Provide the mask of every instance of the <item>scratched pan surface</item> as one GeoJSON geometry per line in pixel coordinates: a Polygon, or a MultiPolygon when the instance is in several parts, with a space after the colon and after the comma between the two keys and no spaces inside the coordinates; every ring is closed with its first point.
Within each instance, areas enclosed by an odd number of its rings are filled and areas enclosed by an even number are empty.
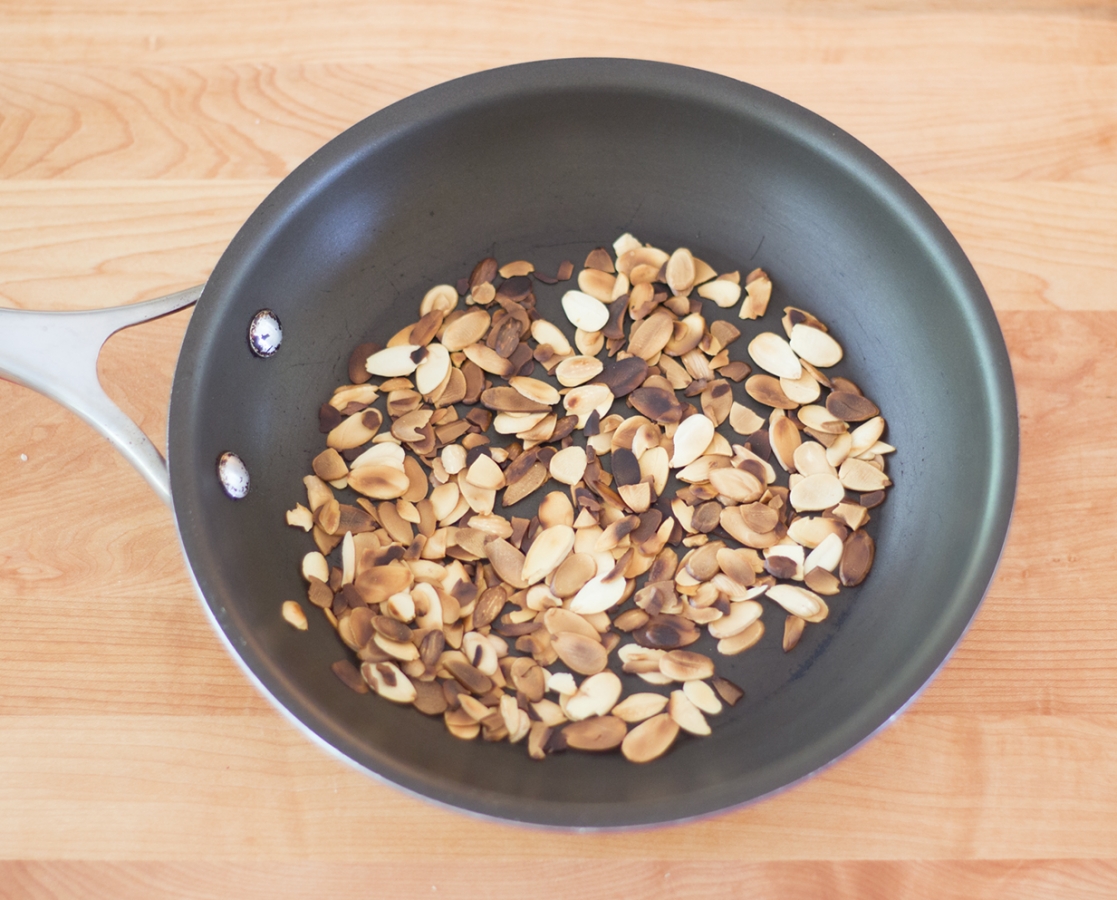
{"type": "MultiPolygon", "coordinates": [[[[565,827],[615,827],[684,820],[754,800],[808,776],[868,738],[921,690],[961,638],[987,589],[1005,539],[1015,486],[1018,441],[1014,390],[1005,348],[986,295],[954,238],[914,190],[868,149],[818,116],[767,92],[709,73],[645,62],[566,60],[500,69],[445,84],[383,110],[333,140],[286,179],[252,216],[221,258],[195,312],[182,348],[170,405],[169,450],[174,507],[189,564],[220,631],[262,689],[315,737],[367,772],[440,803],[505,820],[565,827]],[[837,372],[853,378],[883,408],[897,452],[889,464],[895,486],[868,528],[877,540],[877,564],[865,584],[834,599],[830,621],[809,628],[795,653],[781,652],[782,612],[767,611],[768,634],[756,649],[718,664],[748,695],[738,706],[713,720],[713,737],[683,739],[661,761],[634,767],[619,756],[567,753],[533,763],[522,747],[458,741],[437,720],[343,688],[328,667],[347,652],[324,620],[314,615],[309,633],[297,633],[279,618],[280,601],[304,596],[296,562],[309,548],[307,535],[284,526],[284,511],[303,498],[301,480],[322,444],[315,411],[345,375],[347,356],[357,342],[386,338],[412,320],[426,286],[458,280],[480,257],[527,258],[549,271],[626,231],[668,249],[685,245],[719,269],[764,267],[775,280],[773,311],[793,303],[828,321],[847,353],[837,372]],[[268,361],[251,356],[244,336],[250,318],[263,306],[277,311],[284,329],[283,349],[268,361]],[[228,500],[215,479],[215,460],[228,449],[244,458],[253,481],[247,500],[228,500]]],[[[539,287],[540,310],[562,325],[559,288],[539,287]]],[[[741,358],[755,326],[747,325],[734,357],[741,358]]],[[[764,319],[778,331],[778,312],[764,319]]]]}

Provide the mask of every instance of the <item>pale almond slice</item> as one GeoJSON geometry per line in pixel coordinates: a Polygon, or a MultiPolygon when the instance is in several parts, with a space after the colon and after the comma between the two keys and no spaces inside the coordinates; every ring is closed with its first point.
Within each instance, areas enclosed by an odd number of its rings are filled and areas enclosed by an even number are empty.
{"type": "Polygon", "coordinates": [[[417,345],[407,344],[403,344],[392,347],[388,347],[369,356],[365,365],[367,371],[373,375],[383,377],[405,376],[413,373],[418,365],[419,357],[423,349],[417,345]]]}
{"type": "Polygon", "coordinates": [[[491,488],[477,486],[468,479],[468,470],[458,474],[458,485],[462,498],[475,513],[485,515],[492,514],[495,505],[496,490],[491,488]]]}
{"type": "Polygon", "coordinates": [[[297,527],[307,532],[311,530],[314,525],[314,517],[312,512],[307,508],[297,503],[295,508],[286,512],[286,523],[290,526],[297,527]]]}
{"type": "Polygon", "coordinates": [[[821,384],[805,369],[799,379],[780,378],[781,387],[788,398],[801,405],[812,404],[821,396],[821,384]]]}
{"type": "Polygon", "coordinates": [[[776,377],[797,380],[802,376],[802,367],[798,358],[787,341],[773,332],[764,332],[755,336],[748,346],[748,354],[758,366],[776,377]]]}
{"type": "Polygon", "coordinates": [[[667,713],[660,713],[640,723],[625,736],[621,744],[621,752],[630,762],[643,763],[649,762],[663,755],[676,740],[680,727],[676,721],[667,713]]]}
{"type": "Polygon", "coordinates": [[[509,381],[510,386],[526,398],[535,402],[553,406],[560,401],[561,397],[559,391],[549,384],[534,378],[522,376],[513,376],[509,381]]]}
{"type": "Polygon", "coordinates": [[[570,389],[563,399],[563,406],[567,413],[577,417],[577,428],[584,428],[590,415],[596,410],[602,419],[608,414],[615,397],[605,384],[584,384],[570,389]]]}
{"type": "Polygon", "coordinates": [[[715,429],[714,423],[703,414],[688,416],[677,428],[673,440],[673,454],[669,464],[673,468],[682,468],[697,460],[705,451],[714,437],[715,429]]]}
{"type": "Polygon", "coordinates": [[[730,612],[719,619],[708,624],[707,628],[711,636],[719,640],[733,637],[743,632],[755,622],[759,620],[763,612],[762,604],[754,600],[742,600],[730,604],[730,612]]]}
{"type": "Polygon", "coordinates": [[[837,533],[830,533],[806,556],[803,566],[804,572],[809,572],[815,568],[820,567],[830,572],[834,571],[840,563],[843,549],[843,540],[837,533]]]}
{"type": "Polygon", "coordinates": [[[829,334],[816,328],[803,324],[796,324],[791,329],[790,347],[802,358],[813,365],[822,368],[830,367],[836,364],[842,359],[843,353],[841,345],[829,334]]]}
{"type": "Polygon", "coordinates": [[[468,482],[475,487],[490,490],[499,490],[505,486],[505,476],[497,463],[489,456],[481,454],[465,472],[465,477],[468,482]]]}
{"type": "Polygon", "coordinates": [[[665,276],[668,286],[675,295],[686,296],[693,287],[696,277],[696,270],[695,259],[688,248],[678,248],[670,256],[665,266],[665,276]]]}
{"type": "MultiPolygon", "coordinates": [[[[578,285],[581,292],[590,296],[604,304],[612,303],[613,293],[616,281],[616,275],[594,268],[585,268],[578,274],[578,285]]],[[[587,330],[599,330],[597,327],[587,330]]]]}
{"type": "Polygon", "coordinates": [[[756,645],[764,634],[764,625],[762,620],[757,620],[741,632],[731,637],[720,640],[717,645],[718,652],[726,656],[736,655],[745,651],[756,645]]]}
{"type": "Polygon", "coordinates": [[[702,712],[709,715],[716,715],[723,711],[723,703],[709,683],[705,681],[693,680],[684,683],[682,690],[689,700],[702,712]]]}
{"type": "Polygon", "coordinates": [[[727,280],[714,280],[698,286],[697,292],[701,297],[711,300],[720,308],[729,308],[735,305],[741,297],[741,289],[740,285],[727,280]]]}
{"type": "Polygon", "coordinates": [[[628,275],[636,268],[642,266],[653,268],[657,272],[665,265],[669,258],[668,254],[659,248],[644,246],[640,246],[629,250],[619,255],[615,266],[618,272],[628,275]]]}
{"type": "Polygon", "coordinates": [[[790,503],[798,512],[824,510],[842,501],[845,496],[845,489],[842,482],[835,476],[827,474],[816,474],[804,478],[793,485],[790,491],[790,503]]]}
{"type": "Polygon", "coordinates": [[[658,310],[638,324],[634,325],[629,337],[628,352],[647,361],[652,360],[663,350],[673,336],[675,320],[664,310],[658,310]]]}
{"type": "Polygon", "coordinates": [[[825,450],[825,457],[828,464],[835,469],[840,466],[851,453],[853,442],[852,433],[846,432],[835,436],[834,441],[825,450]]]}
{"type": "Polygon", "coordinates": [[[730,409],[729,420],[731,428],[739,434],[746,436],[750,435],[763,428],[765,423],[764,419],[749,408],[735,401],[730,409]]]}
{"type": "Polygon", "coordinates": [[[611,579],[605,578],[605,574],[594,575],[573,597],[566,608],[583,615],[588,615],[609,610],[623,599],[627,585],[623,573],[611,579]]]}
{"type": "Polygon", "coordinates": [[[885,421],[882,417],[878,416],[861,424],[850,433],[851,441],[848,455],[855,457],[869,450],[874,444],[878,442],[884,431],[885,421]]]}
{"type": "Polygon", "coordinates": [[[451,444],[444,447],[440,456],[443,467],[448,475],[456,475],[466,466],[467,458],[467,452],[465,448],[457,444],[451,444]]]}
{"type": "Polygon", "coordinates": [[[432,343],[427,345],[427,355],[417,366],[415,370],[415,389],[425,396],[431,395],[435,390],[441,386],[448,375],[451,367],[451,362],[448,350],[441,343],[432,343]]]}
{"type": "Polygon", "coordinates": [[[587,456],[584,447],[574,445],[561,450],[552,457],[549,467],[551,477],[563,484],[574,485],[581,481],[587,467],[587,456]]]}
{"type": "Polygon", "coordinates": [[[329,578],[329,564],[323,554],[317,551],[312,551],[304,555],[301,566],[301,571],[305,580],[309,581],[313,578],[323,582],[328,582],[329,578]]]}
{"type": "Polygon", "coordinates": [[[512,363],[484,344],[480,343],[475,343],[465,347],[462,351],[468,359],[485,372],[506,378],[512,375],[515,370],[512,363]]]}
{"type": "Polygon", "coordinates": [[[680,728],[696,735],[705,736],[712,733],[710,727],[701,711],[691,701],[682,690],[671,691],[668,704],[668,714],[680,728]]]}
{"type": "Polygon", "coordinates": [[[491,428],[498,434],[519,434],[533,429],[545,420],[549,414],[545,412],[529,413],[520,413],[500,412],[494,417],[491,428]]]}
{"type": "Polygon", "coordinates": [[[794,451],[793,459],[794,469],[804,476],[816,474],[825,474],[836,475],[837,471],[828,460],[828,448],[815,441],[808,440],[800,444],[794,451]]]}
{"type": "Polygon", "coordinates": [[[383,500],[400,498],[411,486],[410,479],[405,472],[390,465],[382,464],[371,464],[352,469],[348,477],[348,486],[367,497],[383,500]]]}
{"type": "Polygon", "coordinates": [[[557,326],[545,319],[537,319],[532,323],[531,334],[538,344],[550,346],[559,356],[564,357],[572,354],[573,350],[567,338],[557,326]]]}
{"type": "Polygon", "coordinates": [[[608,660],[608,652],[602,644],[583,635],[571,632],[563,632],[552,638],[551,643],[559,658],[571,670],[583,675],[594,675],[605,670],[608,660]]]}
{"type": "Polygon", "coordinates": [[[604,369],[603,362],[593,356],[570,356],[559,363],[554,372],[556,378],[563,387],[574,387],[585,384],[599,375],[604,369]]]}
{"type": "Polygon", "coordinates": [[[794,454],[801,444],[801,438],[799,430],[789,418],[780,410],[775,410],[769,431],[769,438],[772,451],[784,471],[795,472],[794,454]]]}
{"type": "Polygon", "coordinates": [[[457,483],[452,481],[434,488],[431,493],[430,500],[435,520],[441,523],[447,518],[456,507],[460,497],[460,493],[457,483]]]}
{"type": "Polygon", "coordinates": [[[818,431],[838,434],[848,430],[848,426],[845,422],[834,417],[825,407],[817,405],[808,405],[800,408],[797,412],[799,420],[805,427],[818,431]]]}
{"type": "Polygon", "coordinates": [[[563,309],[568,319],[575,327],[588,332],[600,331],[609,322],[609,310],[601,301],[588,294],[578,290],[570,290],[565,293],[562,299],[563,309]]]}
{"type": "Polygon", "coordinates": [[[880,470],[863,460],[856,458],[849,458],[843,462],[838,472],[838,478],[843,486],[850,490],[864,492],[869,492],[884,489],[892,484],[891,480],[880,470]]]}
{"type": "Polygon", "coordinates": [[[618,259],[623,255],[629,251],[637,250],[643,245],[631,234],[626,232],[617,238],[613,243],[614,254],[618,259]]]}
{"type": "Polygon", "coordinates": [[[540,581],[557,568],[571,553],[574,547],[575,535],[573,528],[565,524],[552,526],[539,532],[527,552],[522,572],[522,579],[530,585],[540,581]]]}
{"type": "Polygon", "coordinates": [[[720,494],[740,504],[751,503],[760,499],[764,492],[765,487],[752,473],[729,466],[730,467],[711,468],[709,472],[709,483],[720,494]]]}
{"type": "Polygon", "coordinates": [[[379,465],[398,469],[401,473],[405,471],[405,451],[398,443],[386,442],[374,445],[362,453],[350,463],[351,471],[368,466],[379,465]]]}
{"type": "Polygon", "coordinates": [[[609,669],[586,678],[565,704],[565,712],[570,721],[579,721],[595,716],[604,716],[612,711],[621,695],[623,688],[620,678],[609,669]]]}
{"type": "Polygon", "coordinates": [[[447,284],[440,284],[429,289],[425,294],[420,303],[420,316],[424,316],[433,311],[438,310],[447,314],[456,308],[458,301],[458,294],[454,286],[447,284]]]}
{"type": "Polygon", "coordinates": [[[805,588],[794,585],[780,583],[770,587],[766,593],[768,597],[784,608],[787,612],[800,617],[809,622],[820,622],[827,616],[828,610],[826,603],[815,593],[805,588]]]}
{"type": "Polygon", "coordinates": [[[765,314],[771,297],[772,283],[767,275],[762,270],[756,269],[746,277],[745,289],[747,294],[742,304],[739,315],[740,319],[757,319],[765,314]]]}

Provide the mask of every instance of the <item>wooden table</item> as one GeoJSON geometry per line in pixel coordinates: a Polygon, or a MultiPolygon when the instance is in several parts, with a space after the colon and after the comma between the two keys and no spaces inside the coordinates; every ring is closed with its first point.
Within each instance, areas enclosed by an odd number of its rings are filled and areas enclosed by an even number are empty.
{"type": "MultiPolygon", "coordinates": [[[[0,897],[260,897],[385,896],[680,897],[1033,898],[1117,897],[1117,606],[1112,595],[1117,495],[1117,7],[1105,0],[756,2],[520,2],[241,0],[202,4],[108,0],[94,6],[42,0],[0,3],[0,304],[25,308],[84,309],[149,298],[203,281],[242,221],[286,172],[338,132],[389,102],[454,76],[505,63],[577,54],[646,57],[705,67],[770,89],[815,110],[865,141],[915,184],[959,238],[987,286],[1013,356],[1024,441],[1017,510],[1000,572],[968,636],[933,685],[892,727],[822,775],[770,801],[695,824],[629,834],[582,836],[484,824],[411,798],[356,773],[313,746],[254,691],[214,636],[188,579],[169,513],[123,460],[79,419],[23,388],[0,381],[0,897]]],[[[188,312],[113,337],[100,360],[109,393],[162,445],[171,377],[188,312]]]]}

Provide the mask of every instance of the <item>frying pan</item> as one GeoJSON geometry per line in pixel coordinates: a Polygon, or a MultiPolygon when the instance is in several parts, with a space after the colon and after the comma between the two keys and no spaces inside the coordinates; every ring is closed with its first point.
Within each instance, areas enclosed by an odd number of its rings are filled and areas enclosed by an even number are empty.
{"type": "MultiPolygon", "coordinates": [[[[856,140],[810,112],[763,90],[706,72],[649,62],[598,59],[532,63],[480,73],[424,91],[378,112],[333,140],[288,176],[254,212],[220,258],[196,305],[178,359],[169,408],[169,484],[157,451],[102,395],[91,373],[102,340],[118,328],[192,302],[199,290],[115,310],[70,314],[4,312],[0,322],[3,374],[43,390],[79,412],[117,444],[171,503],[191,573],[216,627],[256,685],[313,738],[361,769],[438,803],[502,820],[564,827],[605,828],[685,820],[757,799],[801,780],[851,750],[896,715],[934,675],[967,629],[992,578],[1008,530],[1019,448],[1015,398],[1008,357],[987,297],[961,249],[934,212],[898,174],[856,140]],[[545,273],[626,231],[661,247],[687,246],[720,271],[764,266],[776,285],[772,309],[800,305],[826,321],[847,352],[837,371],[856,380],[887,417],[894,487],[868,527],[877,541],[876,566],[863,585],[835,597],[829,621],[809,628],[796,651],[784,655],[771,612],[767,637],[747,654],[719,661],[720,672],[746,689],[745,700],[715,719],[712,737],[682,739],[664,758],[639,767],[613,755],[567,753],[532,762],[520,746],[457,741],[439,721],[342,687],[328,667],[346,651],[326,622],[313,617],[309,633],[296,632],[279,617],[280,602],[304,593],[296,562],[308,548],[306,534],[284,525],[284,511],[302,498],[301,480],[322,444],[316,409],[345,376],[347,355],[358,342],[385,338],[412,321],[425,288],[460,278],[483,256],[530,259],[545,273]],[[246,326],[262,307],[275,311],[284,329],[280,351],[266,360],[249,351],[246,326]],[[230,500],[216,478],[216,460],[228,450],[242,457],[252,480],[246,499],[230,500]]],[[[538,286],[541,313],[560,323],[559,290],[538,286]]]]}

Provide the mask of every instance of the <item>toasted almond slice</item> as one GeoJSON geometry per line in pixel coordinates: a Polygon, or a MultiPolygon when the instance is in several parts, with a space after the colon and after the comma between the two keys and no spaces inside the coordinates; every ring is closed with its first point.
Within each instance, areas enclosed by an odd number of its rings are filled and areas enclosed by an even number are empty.
{"type": "Polygon", "coordinates": [[[382,697],[396,703],[404,704],[413,702],[417,695],[416,689],[408,677],[392,662],[383,662],[377,663],[367,662],[361,665],[361,674],[367,684],[378,694],[382,697]]]}
{"type": "Polygon", "coordinates": [[[537,426],[546,419],[549,414],[545,412],[527,413],[520,413],[500,412],[494,417],[491,428],[498,434],[519,434],[537,426]]]}
{"type": "Polygon", "coordinates": [[[523,573],[525,558],[521,552],[505,540],[497,538],[484,545],[487,556],[498,576],[505,582],[515,588],[523,589],[528,587],[528,583],[524,580],[523,573]]]}
{"type": "Polygon", "coordinates": [[[791,329],[790,347],[800,356],[812,365],[822,368],[830,367],[838,363],[842,358],[843,354],[841,346],[832,336],[825,332],[805,324],[796,324],[791,329]]]}
{"type": "Polygon", "coordinates": [[[711,715],[718,715],[723,709],[723,704],[712,687],[705,681],[692,680],[684,683],[682,689],[687,698],[704,713],[711,715]]]}
{"type": "Polygon", "coordinates": [[[696,274],[695,259],[688,248],[678,248],[671,255],[666,263],[665,274],[668,286],[674,294],[685,296],[689,293],[695,282],[696,274]]]}
{"type": "Polygon", "coordinates": [[[612,714],[629,723],[636,723],[644,721],[663,712],[667,705],[668,698],[662,694],[647,692],[639,692],[630,695],[613,707],[612,714]]]}
{"type": "Polygon", "coordinates": [[[794,409],[799,405],[785,394],[778,379],[770,375],[764,374],[750,376],[745,382],[746,393],[755,400],[765,405],[781,409],[794,409]]]}
{"type": "Polygon", "coordinates": [[[630,731],[624,738],[621,745],[621,750],[626,759],[635,763],[644,763],[649,762],[663,755],[675,741],[679,731],[679,724],[667,713],[661,713],[645,720],[630,731]]]}
{"type": "Polygon", "coordinates": [[[707,628],[711,636],[719,640],[730,638],[742,633],[761,617],[763,610],[762,604],[754,600],[742,600],[730,604],[730,612],[721,618],[710,623],[707,628]]]}
{"type": "Polygon", "coordinates": [[[558,596],[564,599],[575,596],[596,574],[596,563],[593,556],[587,553],[573,553],[562,562],[556,570],[551,582],[551,589],[558,596]]]}
{"type": "Polygon", "coordinates": [[[560,401],[561,395],[552,385],[534,378],[521,376],[513,376],[509,381],[510,386],[526,398],[540,404],[552,406],[560,401]]]}
{"type": "Polygon", "coordinates": [[[350,463],[351,471],[368,466],[378,465],[394,468],[401,472],[405,472],[405,451],[398,443],[387,442],[383,443],[377,443],[362,453],[350,463]]]}
{"type": "Polygon", "coordinates": [[[709,657],[692,651],[676,649],[668,652],[660,659],[660,672],[675,681],[683,682],[693,680],[702,680],[713,676],[715,672],[714,663],[709,657]]]}
{"type": "Polygon", "coordinates": [[[790,492],[790,503],[798,512],[823,510],[835,505],[845,498],[845,489],[842,483],[837,477],[827,474],[817,474],[805,477],[792,486],[790,492]]]}
{"type": "Polygon", "coordinates": [[[797,380],[802,376],[802,368],[798,358],[786,340],[773,332],[764,332],[755,336],[748,346],[748,353],[756,364],[776,377],[797,380]]]}
{"type": "Polygon", "coordinates": [[[741,297],[741,289],[740,285],[727,280],[714,280],[701,285],[696,289],[699,295],[714,302],[719,308],[728,308],[734,306],[741,297]]]}
{"type": "Polygon", "coordinates": [[[475,343],[462,349],[467,358],[485,372],[506,378],[515,373],[515,367],[511,362],[500,355],[483,343],[475,343]]]}
{"type": "Polygon", "coordinates": [[[843,540],[837,533],[830,533],[806,556],[803,565],[804,572],[809,572],[813,569],[819,567],[831,572],[835,570],[841,561],[843,549],[843,540]]]}
{"type": "Polygon", "coordinates": [[[346,450],[355,448],[373,439],[377,433],[383,417],[378,410],[373,409],[361,411],[347,417],[337,426],[328,433],[326,442],[328,447],[338,450],[346,450]]]}
{"type": "Polygon", "coordinates": [[[565,712],[570,721],[579,721],[595,716],[604,716],[612,710],[619,699],[623,689],[620,678],[612,671],[606,670],[587,677],[565,704],[565,712]]]}
{"type": "Polygon", "coordinates": [[[531,334],[538,344],[551,346],[559,356],[568,356],[574,351],[568,340],[561,330],[551,322],[545,319],[537,319],[532,323],[531,334]]]}
{"type": "Polygon", "coordinates": [[[711,734],[711,730],[702,713],[680,689],[671,692],[668,705],[668,714],[680,728],[694,734],[703,736],[711,734]]]}
{"type": "Polygon", "coordinates": [[[587,383],[598,376],[604,370],[604,364],[597,358],[590,356],[573,356],[559,363],[554,373],[559,383],[565,387],[573,387],[587,383]]]}
{"type": "Polygon", "coordinates": [[[430,498],[434,515],[437,521],[441,524],[453,512],[457,505],[460,497],[460,492],[456,482],[452,481],[432,489],[430,498]]]}
{"type": "Polygon", "coordinates": [[[834,596],[840,592],[841,584],[839,578],[830,572],[820,567],[816,567],[805,574],[804,582],[807,587],[819,595],[828,596],[834,596]]]}
{"type": "Polygon", "coordinates": [[[739,469],[731,467],[710,468],[709,477],[709,482],[718,493],[738,503],[746,504],[759,500],[764,493],[765,487],[752,473],[739,469]]]}
{"type": "Polygon", "coordinates": [[[441,284],[433,287],[426,292],[420,303],[420,315],[424,316],[436,309],[446,313],[453,311],[458,304],[458,293],[452,285],[446,284],[441,284]]]}
{"type": "Polygon", "coordinates": [[[782,606],[787,612],[800,617],[810,622],[820,622],[827,616],[828,609],[824,601],[815,593],[805,588],[794,585],[781,583],[771,586],[765,595],[782,606]]]}
{"type": "Polygon", "coordinates": [[[747,407],[735,401],[730,408],[729,419],[731,428],[739,434],[746,436],[764,428],[765,420],[747,407]]]}
{"type": "Polygon", "coordinates": [[[495,489],[477,486],[467,478],[468,470],[458,474],[458,486],[464,501],[473,512],[484,515],[492,514],[494,508],[496,493],[495,489]]]}
{"type": "Polygon", "coordinates": [[[828,448],[815,441],[808,440],[800,444],[794,451],[794,469],[804,476],[815,474],[825,474],[836,475],[837,471],[828,460],[828,448]]]}
{"type": "Polygon", "coordinates": [[[448,351],[455,352],[462,351],[467,347],[482,340],[488,330],[491,323],[491,318],[485,310],[475,307],[468,310],[456,318],[451,319],[444,327],[440,340],[442,344],[448,351]]]}
{"type": "Polygon", "coordinates": [[[638,266],[645,266],[655,269],[657,273],[669,259],[669,255],[661,249],[647,246],[641,246],[627,251],[619,255],[615,266],[618,272],[628,275],[638,266]]]}
{"type": "Polygon", "coordinates": [[[736,655],[745,651],[756,645],[764,634],[764,625],[762,620],[757,620],[741,632],[731,637],[720,640],[717,646],[718,652],[727,656],[736,655]]]}
{"type": "Polygon", "coordinates": [[[782,643],[784,652],[789,652],[798,644],[806,624],[805,620],[801,617],[789,614],[785,620],[785,624],[782,643]]]}
{"type": "Polygon", "coordinates": [[[522,578],[529,585],[539,582],[557,568],[571,553],[574,547],[575,535],[573,528],[563,523],[542,530],[535,538],[527,552],[522,572],[522,578]]]}
{"type": "Polygon", "coordinates": [[[788,398],[802,405],[811,404],[817,400],[822,392],[819,382],[805,369],[799,379],[780,378],[781,387],[788,398]]]}
{"type": "Polygon", "coordinates": [[[405,344],[392,346],[371,355],[366,361],[366,369],[370,374],[383,377],[405,376],[415,372],[419,359],[412,357],[418,357],[422,349],[419,345],[405,344]]]}
{"type": "Polygon", "coordinates": [[[624,722],[610,715],[589,718],[566,725],[561,732],[567,745],[575,749],[598,752],[614,749],[621,744],[627,733],[627,728],[624,722]]]}
{"type": "Polygon", "coordinates": [[[858,530],[852,533],[847,539],[844,546],[839,571],[839,575],[842,585],[848,587],[853,587],[861,583],[867,575],[872,565],[875,553],[875,545],[871,537],[867,532],[858,530]]]}
{"type": "Polygon", "coordinates": [[[799,516],[788,526],[788,537],[808,549],[812,549],[816,547],[831,534],[836,534],[843,539],[847,532],[840,522],[823,516],[799,516]]]}
{"type": "Polygon", "coordinates": [[[646,360],[653,360],[664,348],[673,337],[675,321],[670,314],[661,309],[657,311],[632,328],[629,339],[628,350],[632,355],[646,360]]]}
{"type": "Polygon", "coordinates": [[[468,482],[475,487],[490,490],[499,490],[505,486],[505,479],[504,474],[497,463],[489,456],[481,454],[465,472],[465,477],[468,482]]]}
{"type": "Polygon", "coordinates": [[[626,587],[626,581],[622,573],[611,579],[605,577],[607,573],[595,575],[573,596],[568,605],[570,611],[585,615],[589,615],[609,610],[623,599],[626,587]]]}
{"type": "Polygon", "coordinates": [[[608,652],[600,641],[595,641],[583,635],[571,632],[563,632],[553,637],[551,642],[560,660],[573,671],[585,675],[594,675],[604,670],[608,660],[608,652]]]}
{"type": "Polygon", "coordinates": [[[775,410],[779,415],[774,415],[769,434],[769,438],[772,451],[780,465],[787,471],[795,472],[794,454],[801,444],[801,438],[799,430],[787,416],[783,415],[781,410],[775,410]]]}
{"type": "Polygon", "coordinates": [[[411,483],[407,474],[391,465],[383,464],[373,464],[352,469],[348,477],[348,486],[368,497],[375,499],[397,499],[410,489],[411,483]]]}
{"type": "Polygon", "coordinates": [[[698,347],[708,332],[706,320],[699,314],[695,313],[686,316],[681,320],[672,324],[673,332],[671,338],[663,349],[665,353],[676,356],[680,356],[698,347]]]}
{"type": "MultiPolygon", "coordinates": [[[[616,280],[616,276],[600,269],[586,268],[581,271],[578,276],[578,284],[580,291],[604,304],[612,303],[613,298],[613,291],[616,280]]],[[[586,329],[592,331],[599,330],[605,323],[598,327],[586,329]]],[[[580,327],[585,326],[574,323],[580,327]]]]}
{"type": "Polygon", "coordinates": [[[417,391],[425,396],[429,395],[443,384],[444,379],[448,376],[451,364],[448,350],[441,343],[432,343],[427,345],[427,355],[417,366],[415,370],[415,386],[417,391]]]}
{"type": "Polygon", "coordinates": [[[883,433],[885,425],[885,421],[882,417],[878,416],[865,422],[850,432],[851,442],[848,455],[855,457],[867,451],[879,440],[883,433]]]}
{"type": "Polygon", "coordinates": [[[587,467],[587,456],[584,447],[574,445],[561,450],[552,457],[549,467],[551,477],[564,484],[574,485],[581,481],[587,467]]]}
{"type": "Polygon", "coordinates": [[[596,384],[584,384],[570,389],[563,399],[563,406],[567,413],[577,417],[577,428],[584,428],[590,415],[596,410],[602,419],[608,414],[615,397],[606,385],[596,384]]]}
{"type": "Polygon", "coordinates": [[[797,413],[801,423],[806,427],[819,431],[838,434],[848,430],[848,425],[831,414],[825,407],[816,405],[808,405],[800,408],[797,413]]]}
{"type": "Polygon", "coordinates": [[[522,276],[530,274],[535,271],[532,263],[525,260],[519,260],[507,263],[499,268],[498,271],[501,277],[506,279],[518,276],[522,276]]]}
{"type": "Polygon", "coordinates": [[[568,319],[575,327],[588,332],[600,331],[609,322],[609,310],[600,300],[580,290],[570,290],[565,293],[562,299],[563,309],[568,319]]]}
{"type": "Polygon", "coordinates": [[[855,491],[868,492],[884,489],[892,484],[891,480],[881,471],[872,465],[860,459],[854,458],[848,458],[842,464],[838,472],[838,479],[847,489],[855,491]]]}
{"type": "Polygon", "coordinates": [[[693,462],[702,455],[714,437],[715,429],[714,423],[703,414],[688,416],[677,428],[673,439],[674,450],[670,463],[671,468],[682,468],[693,462]]]}

